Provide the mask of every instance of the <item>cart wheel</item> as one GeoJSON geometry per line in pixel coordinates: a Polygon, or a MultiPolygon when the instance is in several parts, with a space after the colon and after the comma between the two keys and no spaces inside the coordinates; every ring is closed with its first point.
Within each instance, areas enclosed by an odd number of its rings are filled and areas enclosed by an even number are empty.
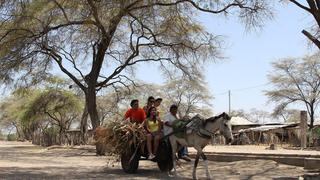
{"type": "Polygon", "coordinates": [[[162,140],[160,143],[157,154],[157,162],[159,169],[163,172],[168,172],[172,170],[173,168],[172,153],[171,146],[168,140],[162,140]]]}
{"type": "Polygon", "coordinates": [[[137,170],[139,165],[140,155],[139,148],[137,149],[137,153],[136,151],[135,153],[136,149],[133,145],[132,147],[128,149],[128,150],[121,154],[121,165],[124,172],[129,173],[136,173],[137,170]],[[130,163],[130,160],[133,155],[133,157],[130,163]]]}

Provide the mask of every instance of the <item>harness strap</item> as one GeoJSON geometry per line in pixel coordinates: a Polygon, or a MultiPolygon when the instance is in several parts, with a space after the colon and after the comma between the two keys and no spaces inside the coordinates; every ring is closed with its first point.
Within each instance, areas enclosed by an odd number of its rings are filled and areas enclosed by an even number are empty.
{"type": "Polygon", "coordinates": [[[205,129],[205,125],[204,121],[201,121],[201,124],[197,124],[200,125],[196,128],[192,127],[193,125],[193,117],[190,121],[185,124],[184,128],[180,129],[176,129],[174,132],[174,130],[170,133],[162,137],[162,139],[164,139],[174,134],[185,131],[186,135],[188,130],[188,129],[192,129],[191,130],[196,132],[198,136],[203,137],[201,138],[211,139],[215,134],[205,129]]]}
{"type": "MultiPolygon", "coordinates": [[[[207,139],[211,139],[212,136],[215,135],[215,134],[203,128],[199,128],[197,131],[197,135],[199,135],[199,136],[207,139]]],[[[177,131],[173,131],[170,133],[166,135],[161,138],[162,140],[176,133],[184,131],[185,130],[179,130],[177,131]]],[[[185,129],[189,129],[191,128],[187,128],[185,129]]]]}
{"type": "Polygon", "coordinates": [[[199,135],[199,136],[207,139],[211,139],[211,137],[215,134],[203,128],[199,128],[198,132],[197,130],[197,135],[199,135]]]}
{"type": "Polygon", "coordinates": [[[210,136],[206,134],[200,133],[200,131],[198,131],[197,134],[199,136],[206,139],[211,139],[211,136],[210,136]]]}

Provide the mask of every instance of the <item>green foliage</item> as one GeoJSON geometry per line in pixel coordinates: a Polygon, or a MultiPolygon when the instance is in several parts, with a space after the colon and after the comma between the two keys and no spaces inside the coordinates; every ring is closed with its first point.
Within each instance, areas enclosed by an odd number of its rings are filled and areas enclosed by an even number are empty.
{"type": "Polygon", "coordinates": [[[50,137],[55,137],[59,135],[59,129],[57,127],[53,126],[51,127],[50,127],[43,129],[43,134],[45,134],[49,136],[50,137]]]}
{"type": "Polygon", "coordinates": [[[320,128],[318,127],[317,127],[312,130],[313,132],[317,137],[318,138],[320,138],[320,128]]]}
{"type": "Polygon", "coordinates": [[[1,123],[9,127],[14,126],[21,136],[26,135],[25,133],[29,134],[28,137],[30,137],[30,133],[40,128],[48,126],[54,126],[56,123],[64,129],[68,128],[70,124],[76,117],[80,116],[83,104],[75,94],[69,91],[61,89],[49,87],[43,90],[41,89],[31,89],[25,88],[17,89],[11,96],[7,98],[2,102],[0,107],[2,111],[2,119],[1,123]]]}
{"type": "Polygon", "coordinates": [[[1,132],[1,129],[0,131],[0,140],[6,140],[6,136],[1,132]]]}
{"type": "Polygon", "coordinates": [[[15,134],[8,134],[7,136],[7,140],[10,141],[16,141],[17,139],[17,135],[15,134]]]}
{"type": "Polygon", "coordinates": [[[29,103],[26,109],[22,118],[23,122],[30,122],[39,120],[44,119],[48,119],[46,118],[48,114],[53,115],[64,115],[64,116],[70,112],[75,112],[73,111],[79,112],[81,111],[82,105],[79,100],[75,95],[70,92],[64,90],[60,90],[48,89],[36,95],[29,103]]]}
{"type": "Polygon", "coordinates": [[[24,89],[18,89],[10,96],[6,98],[2,101],[0,106],[2,113],[1,119],[2,119],[1,123],[5,126],[10,126],[14,124],[18,126],[22,125],[22,117],[23,117],[30,100],[32,100],[33,96],[33,94],[37,92],[36,91],[32,92],[28,90],[24,89]]]}
{"type": "Polygon", "coordinates": [[[0,72],[0,80],[10,83],[17,78],[30,81],[35,83],[48,76],[53,69],[52,63],[57,63],[62,71],[78,84],[86,85],[85,74],[96,75],[92,78],[109,79],[103,83],[98,83],[97,79],[93,79],[93,86],[113,85],[112,80],[119,78],[118,74],[128,67],[136,63],[138,59],[145,61],[165,61],[165,67],[169,66],[180,69],[185,73],[189,71],[199,71],[204,63],[219,55],[220,41],[217,36],[206,31],[196,19],[199,11],[215,14],[225,13],[225,16],[238,16],[241,22],[246,22],[248,26],[254,25],[258,26],[262,24],[264,20],[272,16],[269,5],[266,1],[260,0],[226,1],[222,2],[218,1],[158,1],[162,3],[151,1],[99,1],[60,1],[39,0],[35,1],[3,1],[0,7],[1,16],[0,41],[0,64],[2,68],[0,72]],[[113,67],[115,74],[108,74],[102,69],[113,67]],[[87,72],[88,66],[93,67],[92,72],[99,72],[91,74],[87,72]],[[96,56],[99,50],[105,56],[96,56]]]}

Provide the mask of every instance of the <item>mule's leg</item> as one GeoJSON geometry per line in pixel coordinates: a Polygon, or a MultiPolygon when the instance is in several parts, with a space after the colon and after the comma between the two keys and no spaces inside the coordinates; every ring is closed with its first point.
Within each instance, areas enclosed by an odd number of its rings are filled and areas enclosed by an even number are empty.
{"type": "Polygon", "coordinates": [[[175,139],[172,135],[170,138],[169,136],[170,145],[171,143],[172,153],[173,169],[173,174],[171,175],[175,176],[176,174],[176,156],[175,156],[177,149],[177,144],[175,139]]]}
{"type": "Polygon", "coordinates": [[[202,151],[201,156],[204,161],[206,169],[206,174],[208,179],[211,179],[210,174],[208,168],[208,163],[207,158],[203,152],[202,151]]]}
{"type": "Polygon", "coordinates": [[[196,170],[199,160],[200,154],[198,151],[197,153],[194,164],[193,171],[192,176],[193,174],[193,179],[197,179],[196,176],[196,170]]]}

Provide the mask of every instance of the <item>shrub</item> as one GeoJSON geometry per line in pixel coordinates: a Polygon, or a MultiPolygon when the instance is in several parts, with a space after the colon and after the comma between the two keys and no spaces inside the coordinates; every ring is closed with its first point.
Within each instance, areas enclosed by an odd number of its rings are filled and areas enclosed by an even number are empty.
{"type": "Polygon", "coordinates": [[[7,139],[5,135],[3,135],[0,131],[0,140],[6,140],[7,139]]]}
{"type": "Polygon", "coordinates": [[[319,138],[320,136],[320,128],[316,127],[318,128],[314,128],[313,131],[317,138],[319,138]]]}
{"type": "Polygon", "coordinates": [[[7,140],[10,141],[16,141],[17,139],[17,138],[16,134],[8,134],[7,136],[7,140]]]}

